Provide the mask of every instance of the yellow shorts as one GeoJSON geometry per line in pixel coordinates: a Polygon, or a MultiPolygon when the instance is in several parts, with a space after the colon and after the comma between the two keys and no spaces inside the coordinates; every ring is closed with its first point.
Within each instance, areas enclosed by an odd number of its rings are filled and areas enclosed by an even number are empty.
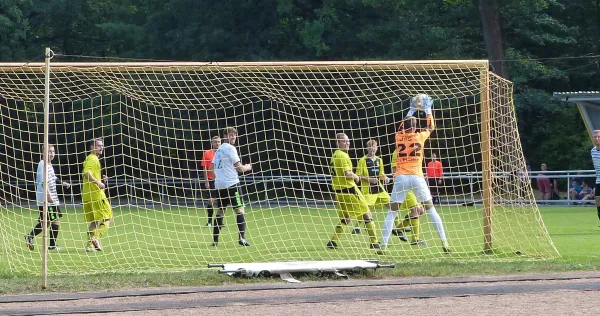
{"type": "Polygon", "coordinates": [[[416,196],[412,191],[409,191],[404,201],[400,206],[399,210],[400,212],[405,211],[410,211],[411,208],[419,204],[416,196]]]}
{"type": "Polygon", "coordinates": [[[382,192],[374,194],[365,194],[365,199],[369,207],[370,206],[386,206],[390,201],[390,195],[385,191],[382,192]]]}
{"type": "Polygon", "coordinates": [[[112,210],[108,199],[102,199],[100,200],[84,202],[83,205],[84,214],[86,222],[98,221],[105,219],[111,219],[113,216],[112,210]]]}
{"type": "Polygon", "coordinates": [[[364,196],[361,191],[357,188],[351,188],[346,190],[350,193],[336,193],[336,200],[338,203],[338,216],[341,218],[361,218],[364,214],[369,213],[369,208],[364,196]]]}

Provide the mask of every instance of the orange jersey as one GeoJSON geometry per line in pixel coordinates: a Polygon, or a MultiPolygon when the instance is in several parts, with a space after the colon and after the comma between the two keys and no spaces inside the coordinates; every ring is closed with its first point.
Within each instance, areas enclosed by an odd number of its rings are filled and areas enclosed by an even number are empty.
{"type": "Polygon", "coordinates": [[[422,166],[423,160],[424,142],[430,135],[430,131],[426,130],[418,133],[411,133],[397,132],[395,138],[397,150],[396,165],[396,171],[394,176],[403,175],[414,175],[423,176],[422,166]]]}

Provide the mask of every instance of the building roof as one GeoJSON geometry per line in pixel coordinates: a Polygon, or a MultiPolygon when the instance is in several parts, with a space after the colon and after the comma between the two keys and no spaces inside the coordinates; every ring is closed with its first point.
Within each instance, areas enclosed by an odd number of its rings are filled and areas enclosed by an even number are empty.
{"type": "Polygon", "coordinates": [[[553,92],[553,96],[564,101],[574,102],[579,101],[586,101],[594,103],[600,103],[600,91],[578,91],[574,92],[553,92]]]}

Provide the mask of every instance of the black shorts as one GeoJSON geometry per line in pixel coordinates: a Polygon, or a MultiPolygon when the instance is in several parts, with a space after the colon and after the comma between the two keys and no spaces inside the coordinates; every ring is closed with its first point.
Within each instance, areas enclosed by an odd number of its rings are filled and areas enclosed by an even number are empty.
{"type": "Polygon", "coordinates": [[[431,193],[439,194],[439,187],[442,186],[438,184],[439,178],[433,178],[429,177],[428,179],[428,183],[431,193]]]}
{"type": "MultiPolygon", "coordinates": [[[[59,206],[48,206],[48,220],[50,221],[54,221],[59,219],[63,216],[59,206]]],[[[43,218],[43,206],[38,206],[39,214],[38,221],[41,221],[43,218]]]]}
{"type": "Polygon", "coordinates": [[[600,183],[597,183],[596,185],[594,195],[595,193],[595,197],[600,197],[600,192],[599,194],[600,190],[599,192],[600,188],[600,183]]]}
{"type": "Polygon", "coordinates": [[[230,205],[233,209],[237,209],[243,207],[244,205],[240,194],[238,184],[228,188],[216,190],[216,197],[219,208],[225,208],[230,205]]]}
{"type": "Polygon", "coordinates": [[[213,180],[209,180],[209,189],[206,189],[205,184],[205,182],[202,182],[201,185],[202,191],[202,195],[204,199],[208,199],[215,198],[216,196],[215,181],[213,180]]]}

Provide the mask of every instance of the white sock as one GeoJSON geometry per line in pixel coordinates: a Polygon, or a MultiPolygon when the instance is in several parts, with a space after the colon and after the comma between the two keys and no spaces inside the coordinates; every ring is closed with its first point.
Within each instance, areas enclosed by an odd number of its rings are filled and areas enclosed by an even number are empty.
{"type": "Polygon", "coordinates": [[[438,235],[442,241],[443,246],[447,248],[448,244],[442,220],[435,208],[436,207],[431,207],[431,208],[427,210],[427,213],[438,234],[438,235]]]}
{"type": "Polygon", "coordinates": [[[382,240],[385,247],[388,243],[391,235],[391,233],[394,227],[394,221],[398,214],[396,211],[394,211],[388,210],[384,223],[384,227],[382,240]]]}

